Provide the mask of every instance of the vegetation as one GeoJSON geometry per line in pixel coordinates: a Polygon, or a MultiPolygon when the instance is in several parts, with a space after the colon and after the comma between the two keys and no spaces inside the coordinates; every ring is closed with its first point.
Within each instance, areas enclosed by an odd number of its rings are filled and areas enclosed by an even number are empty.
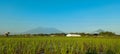
{"type": "MultiPolygon", "coordinates": [[[[63,36],[61,37],[68,35],[65,33],[57,33],[45,34],[39,33],[41,34],[21,34],[17,35],[19,34],[15,35],[10,35],[10,31],[9,33],[5,33],[5,35],[6,37],[11,36],[23,36],[27,37],[34,36],[61,36],[59,37],[63,36]]],[[[76,34],[80,35],[84,37],[85,36],[111,36],[109,37],[114,36],[120,36],[115,34],[115,33],[107,31],[104,32],[94,33],[76,33],[78,32],[74,33],[69,33],[72,34],[76,34]]]]}
{"type": "Polygon", "coordinates": [[[120,54],[120,38],[118,37],[83,37],[79,38],[75,37],[68,37],[70,38],[66,37],[42,37],[38,36],[34,37],[35,36],[28,37],[24,38],[26,37],[17,37],[11,36],[13,37],[0,37],[0,54],[120,54]]]}

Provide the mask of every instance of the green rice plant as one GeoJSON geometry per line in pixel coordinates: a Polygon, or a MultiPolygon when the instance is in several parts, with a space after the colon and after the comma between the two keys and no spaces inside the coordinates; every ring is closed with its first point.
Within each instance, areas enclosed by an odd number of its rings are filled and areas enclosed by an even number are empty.
{"type": "Polygon", "coordinates": [[[7,37],[3,38],[0,38],[0,54],[120,54],[120,40],[117,36],[117,38],[111,37],[112,38],[108,37],[101,38],[87,37],[78,38],[74,37],[68,37],[70,38],[66,37],[34,37],[30,38],[18,37],[20,38],[16,37],[7,37]]]}

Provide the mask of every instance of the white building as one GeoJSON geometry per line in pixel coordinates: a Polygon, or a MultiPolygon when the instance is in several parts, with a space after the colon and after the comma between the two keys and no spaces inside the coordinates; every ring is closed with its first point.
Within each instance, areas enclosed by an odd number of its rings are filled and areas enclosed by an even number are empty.
{"type": "Polygon", "coordinates": [[[75,34],[68,34],[65,36],[70,37],[81,37],[81,35],[75,34]]]}

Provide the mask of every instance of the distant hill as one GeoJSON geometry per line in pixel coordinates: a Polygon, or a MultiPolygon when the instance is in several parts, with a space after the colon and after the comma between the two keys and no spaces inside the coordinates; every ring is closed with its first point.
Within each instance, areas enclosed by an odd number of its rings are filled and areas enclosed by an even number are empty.
{"type": "Polygon", "coordinates": [[[25,32],[23,33],[26,34],[40,34],[40,33],[44,34],[57,33],[63,33],[63,32],[55,28],[50,28],[38,27],[39,28],[32,29],[25,32]]]}
{"type": "Polygon", "coordinates": [[[104,32],[104,30],[100,29],[99,29],[94,32],[96,32],[101,33],[99,32],[104,32]]]}
{"type": "Polygon", "coordinates": [[[105,30],[99,29],[91,33],[94,34],[94,33],[99,34],[101,32],[105,32],[103,31],[105,30]]]}

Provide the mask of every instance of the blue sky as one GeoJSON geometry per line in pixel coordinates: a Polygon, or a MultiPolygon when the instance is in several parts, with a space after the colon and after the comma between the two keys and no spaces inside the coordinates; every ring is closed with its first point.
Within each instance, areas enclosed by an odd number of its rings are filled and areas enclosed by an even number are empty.
{"type": "Polygon", "coordinates": [[[23,32],[28,30],[31,29],[39,27],[53,27],[61,30],[65,32],[92,32],[98,29],[104,29],[102,30],[112,31],[118,33],[120,33],[120,1],[116,0],[0,0],[0,32],[10,31],[11,32],[23,32]]]}

